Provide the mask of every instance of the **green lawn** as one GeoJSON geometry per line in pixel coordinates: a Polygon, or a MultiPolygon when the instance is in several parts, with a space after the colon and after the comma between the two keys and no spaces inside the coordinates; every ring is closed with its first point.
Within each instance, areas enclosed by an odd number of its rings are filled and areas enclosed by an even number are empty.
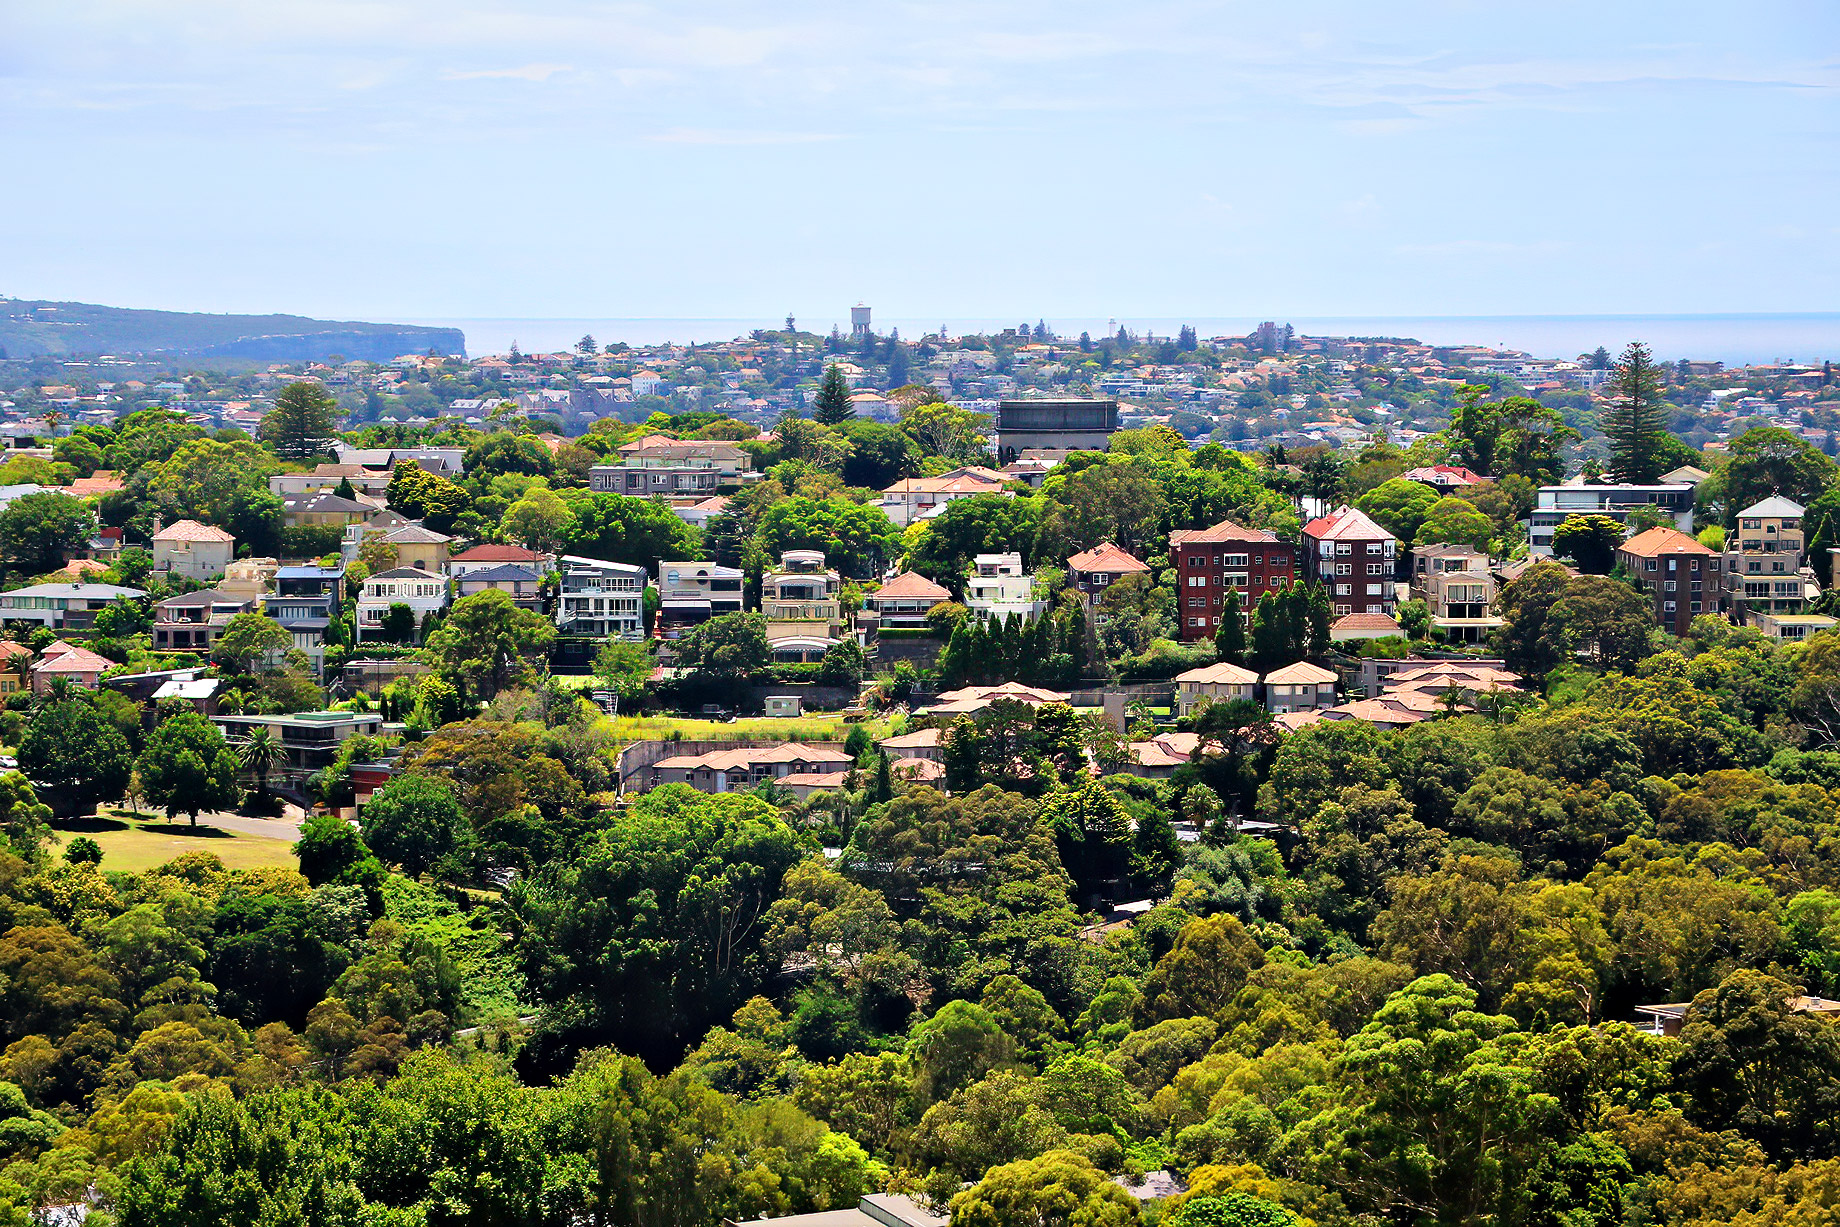
{"type": "Polygon", "coordinates": [[[87,835],[98,843],[103,853],[103,870],[143,873],[189,852],[207,851],[219,857],[228,869],[249,869],[268,867],[298,868],[289,841],[226,831],[202,825],[195,828],[184,822],[169,824],[162,818],[141,822],[97,817],[53,824],[53,836],[61,846],[77,835],[87,835]]]}

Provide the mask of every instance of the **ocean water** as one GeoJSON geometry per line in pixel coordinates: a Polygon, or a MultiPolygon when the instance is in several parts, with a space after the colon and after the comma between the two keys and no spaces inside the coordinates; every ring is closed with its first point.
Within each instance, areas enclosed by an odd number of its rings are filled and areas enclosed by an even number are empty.
{"type": "MultiPolygon", "coordinates": [[[[1779,314],[1342,317],[1272,317],[1306,335],[1408,337],[1438,345],[1478,344],[1524,351],[1538,357],[1571,358],[1602,345],[1614,353],[1631,340],[1643,340],[1660,359],[1720,360],[1730,365],[1770,362],[1840,360],[1840,312],[1779,314]]],[[[525,352],[551,352],[573,346],[583,335],[631,344],[707,342],[734,339],[757,329],[781,327],[782,319],[671,319],[661,318],[527,319],[418,319],[404,322],[462,328],[471,356],[506,352],[514,342],[525,352]]],[[[1061,337],[1113,333],[1121,325],[1138,334],[1173,335],[1185,324],[1195,326],[1203,337],[1248,334],[1260,321],[1256,318],[1125,318],[1113,319],[1048,319],[1049,326],[1061,337]]],[[[952,335],[1014,327],[1020,319],[913,319],[875,318],[878,333],[895,326],[905,338],[916,338],[944,326],[952,335]]],[[[801,316],[800,327],[828,333],[833,321],[801,316]]],[[[847,309],[836,322],[848,331],[847,309]]]]}

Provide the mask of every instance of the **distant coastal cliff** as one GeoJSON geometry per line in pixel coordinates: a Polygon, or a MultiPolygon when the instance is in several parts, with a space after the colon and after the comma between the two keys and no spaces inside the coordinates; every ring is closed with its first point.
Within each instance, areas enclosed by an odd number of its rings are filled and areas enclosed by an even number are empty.
{"type": "Polygon", "coordinates": [[[226,315],[117,308],[78,303],[0,299],[0,349],[13,359],[45,355],[170,355],[174,357],[293,362],[341,358],[384,362],[406,353],[465,354],[465,334],[458,328],[321,320],[289,315],[226,315]]]}

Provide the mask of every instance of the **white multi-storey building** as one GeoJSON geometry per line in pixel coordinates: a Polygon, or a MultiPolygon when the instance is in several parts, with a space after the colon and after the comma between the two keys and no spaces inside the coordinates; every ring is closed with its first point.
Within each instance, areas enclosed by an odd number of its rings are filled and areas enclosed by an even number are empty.
{"type": "Polygon", "coordinates": [[[565,634],[638,641],[644,638],[643,596],[647,577],[644,567],[566,555],[560,560],[561,578],[557,616],[558,629],[565,634]]]}
{"type": "Polygon", "coordinates": [[[448,584],[445,577],[412,567],[397,567],[366,578],[357,603],[356,636],[361,643],[365,638],[377,639],[391,606],[400,604],[408,607],[414,614],[418,638],[420,626],[429,614],[444,610],[448,603],[448,584]]]}
{"type": "Polygon", "coordinates": [[[981,554],[975,557],[972,572],[965,583],[965,605],[978,615],[1003,619],[1013,614],[1030,621],[1041,613],[1044,603],[1035,597],[1033,577],[1024,572],[1020,552],[981,554]]]}

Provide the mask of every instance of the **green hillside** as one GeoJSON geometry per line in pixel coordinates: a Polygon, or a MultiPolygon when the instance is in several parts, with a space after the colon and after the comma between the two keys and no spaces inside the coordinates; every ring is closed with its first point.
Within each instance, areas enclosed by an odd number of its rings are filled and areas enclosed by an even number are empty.
{"type": "Polygon", "coordinates": [[[12,359],[48,355],[166,355],[191,358],[219,357],[261,361],[307,361],[333,357],[386,361],[408,352],[464,355],[465,338],[459,329],[314,319],[291,315],[227,315],[116,308],[80,303],[0,299],[0,348],[12,359]]]}

